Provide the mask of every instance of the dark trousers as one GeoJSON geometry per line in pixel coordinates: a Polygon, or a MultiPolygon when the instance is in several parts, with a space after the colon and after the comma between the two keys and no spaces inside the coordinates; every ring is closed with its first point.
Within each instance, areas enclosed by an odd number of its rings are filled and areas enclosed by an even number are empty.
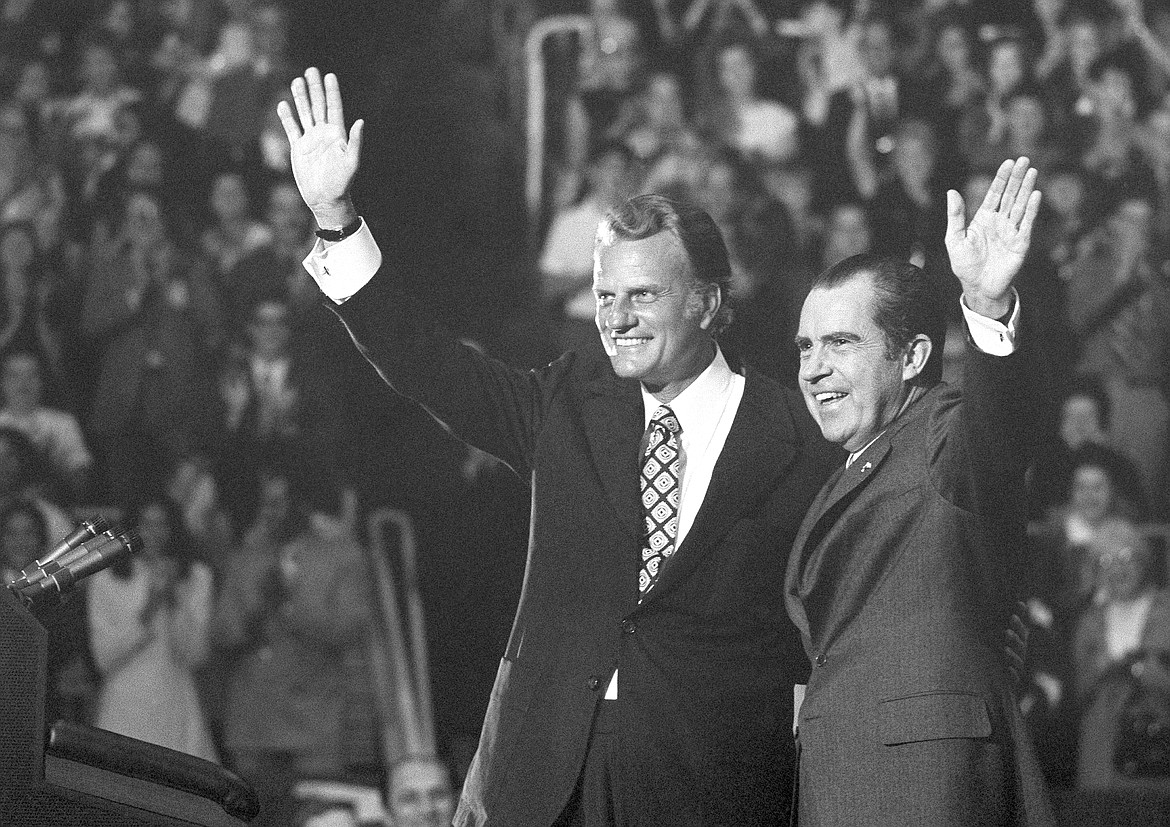
{"type": "Polygon", "coordinates": [[[787,808],[779,805],[777,789],[744,790],[721,783],[718,779],[688,777],[685,769],[665,770],[636,743],[630,742],[631,727],[624,722],[624,716],[637,714],[617,701],[603,701],[599,703],[583,768],[575,790],[553,827],[748,827],[776,827],[787,823],[787,808]]]}

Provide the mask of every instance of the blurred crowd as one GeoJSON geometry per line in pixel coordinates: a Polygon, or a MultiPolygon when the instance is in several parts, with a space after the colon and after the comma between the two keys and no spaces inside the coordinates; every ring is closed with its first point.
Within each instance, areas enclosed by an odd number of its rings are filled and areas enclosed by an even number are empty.
{"type": "MultiPolygon", "coordinates": [[[[443,823],[474,742],[522,573],[526,496],[504,468],[448,439],[379,385],[301,267],[315,228],[293,182],[275,105],[306,61],[290,51],[288,4],[269,0],[0,0],[0,563],[17,571],[84,517],[107,512],[141,534],[145,551],[131,563],[94,577],[53,627],[48,718],[78,719],[223,763],[261,787],[273,824],[348,823],[326,801],[292,795],[306,779],[365,785],[385,795],[396,825],[443,823]],[[412,755],[394,662],[373,628],[387,623],[375,588],[366,518],[377,505],[396,504],[394,485],[418,522],[441,758],[412,755]]],[[[543,172],[530,220],[530,314],[548,334],[520,355],[533,364],[567,347],[593,349],[592,244],[599,217],[625,195],[653,190],[700,203],[717,219],[732,252],[734,322],[722,342],[731,359],[794,382],[792,334],[810,275],[853,253],[873,251],[909,257],[954,295],[950,356],[965,347],[944,245],[945,192],[981,193],[1001,160],[1026,154],[1039,169],[1046,201],[1020,291],[1030,336],[1044,347],[1052,376],[1036,378],[1036,410],[1051,438],[1032,474],[1033,546],[1020,552],[1032,668],[1020,695],[1052,784],[1073,789],[1170,787],[1170,597],[1165,590],[1170,353],[1170,4],[1156,0],[991,2],[840,0],[552,0],[530,4],[532,15],[583,14],[589,25],[556,27],[540,47],[543,172]]]]}

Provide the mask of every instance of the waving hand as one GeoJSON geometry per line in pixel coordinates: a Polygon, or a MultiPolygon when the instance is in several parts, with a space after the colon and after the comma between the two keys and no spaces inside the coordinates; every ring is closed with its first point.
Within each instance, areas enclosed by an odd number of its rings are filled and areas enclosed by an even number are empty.
{"type": "Polygon", "coordinates": [[[1035,188],[1037,171],[1029,168],[1028,158],[1022,157],[1015,161],[1006,160],[1000,167],[981,205],[969,223],[965,225],[965,205],[960,194],[952,189],[947,195],[948,220],[945,240],[953,271],[962,284],[964,299],[971,310],[994,319],[1002,316],[1011,310],[1012,283],[1021,268],[1030,243],[1033,224],[1040,205],[1041,195],[1035,188]]]}
{"type": "Polygon", "coordinates": [[[317,68],[309,68],[302,77],[296,78],[291,84],[295,113],[286,100],[278,104],[278,113],[291,147],[291,164],[295,180],[305,202],[313,212],[319,225],[324,228],[340,228],[357,216],[349,199],[349,189],[359,165],[364,121],[360,119],[353,123],[347,135],[338,78],[330,72],[323,77],[317,68]]]}

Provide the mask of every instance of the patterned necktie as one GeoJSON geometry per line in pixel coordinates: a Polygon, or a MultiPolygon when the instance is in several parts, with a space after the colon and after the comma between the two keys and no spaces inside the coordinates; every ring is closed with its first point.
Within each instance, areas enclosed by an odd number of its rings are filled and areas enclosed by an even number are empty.
{"type": "Polygon", "coordinates": [[[653,414],[647,432],[648,438],[643,457],[641,475],[641,492],[646,531],[646,538],[643,545],[639,575],[639,594],[642,599],[657,581],[663,564],[674,552],[678,526],[678,515],[680,499],[681,455],[680,435],[682,428],[670,407],[660,406],[653,414]]]}

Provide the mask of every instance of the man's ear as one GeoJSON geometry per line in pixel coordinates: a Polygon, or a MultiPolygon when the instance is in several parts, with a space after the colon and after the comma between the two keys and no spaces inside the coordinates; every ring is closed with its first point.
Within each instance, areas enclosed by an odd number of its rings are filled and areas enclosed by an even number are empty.
{"type": "Polygon", "coordinates": [[[924,334],[917,334],[907,346],[904,352],[903,367],[903,381],[909,381],[919,376],[924,369],[930,357],[933,345],[930,338],[924,334]]]}
{"type": "Polygon", "coordinates": [[[713,283],[703,285],[695,294],[695,298],[698,299],[701,311],[700,326],[703,330],[710,330],[718,314],[722,304],[722,291],[718,285],[713,283]]]}

